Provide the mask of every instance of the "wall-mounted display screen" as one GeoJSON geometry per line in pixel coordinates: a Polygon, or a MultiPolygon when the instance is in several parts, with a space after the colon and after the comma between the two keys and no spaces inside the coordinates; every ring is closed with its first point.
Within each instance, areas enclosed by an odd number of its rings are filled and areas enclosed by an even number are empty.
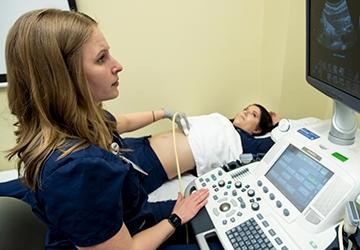
{"type": "Polygon", "coordinates": [[[18,17],[26,12],[34,9],[47,8],[54,8],[72,10],[76,10],[75,0],[14,0],[8,1],[0,1],[0,13],[1,17],[0,32],[0,86],[6,86],[6,72],[5,53],[5,49],[6,37],[9,30],[18,17]]]}

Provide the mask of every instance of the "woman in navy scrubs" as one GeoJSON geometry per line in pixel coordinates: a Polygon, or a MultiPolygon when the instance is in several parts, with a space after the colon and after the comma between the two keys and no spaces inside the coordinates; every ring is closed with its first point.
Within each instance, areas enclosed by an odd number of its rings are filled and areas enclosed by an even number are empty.
{"type": "Polygon", "coordinates": [[[189,221],[207,202],[208,190],[202,188],[185,199],[180,193],[176,202],[172,201],[152,203],[147,202],[147,193],[161,184],[161,179],[167,179],[167,174],[153,151],[147,152],[149,147],[145,147],[143,153],[133,153],[127,149],[138,143],[147,143],[139,141],[123,140],[117,132],[130,131],[150,123],[160,116],[164,116],[158,112],[121,117],[116,121],[112,115],[102,109],[101,102],[117,98],[119,79],[118,74],[123,68],[111,55],[109,46],[94,20],[81,13],[49,9],[27,12],[18,19],[9,32],[6,44],[6,58],[9,108],[17,118],[16,127],[17,145],[10,150],[9,159],[18,155],[18,166],[23,175],[23,182],[29,191],[21,194],[31,205],[34,211],[47,225],[46,249],[157,249],[173,234],[178,226],[189,221]],[[136,166],[142,154],[147,156],[141,161],[148,161],[153,167],[149,169],[140,169],[136,166]],[[152,179],[160,183],[143,182],[152,179]]]}

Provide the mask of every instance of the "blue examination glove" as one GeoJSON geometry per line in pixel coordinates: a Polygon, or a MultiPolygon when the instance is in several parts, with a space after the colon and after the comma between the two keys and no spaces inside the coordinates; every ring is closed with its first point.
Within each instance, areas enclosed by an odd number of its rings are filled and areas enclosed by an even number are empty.
{"type": "MultiPolygon", "coordinates": [[[[175,121],[177,125],[183,132],[183,133],[187,136],[189,132],[190,126],[189,122],[185,114],[186,113],[178,112],[175,118],[175,121]]],[[[175,112],[170,111],[166,110],[164,110],[164,118],[168,118],[168,119],[172,120],[174,115],[175,115],[175,112]]]]}

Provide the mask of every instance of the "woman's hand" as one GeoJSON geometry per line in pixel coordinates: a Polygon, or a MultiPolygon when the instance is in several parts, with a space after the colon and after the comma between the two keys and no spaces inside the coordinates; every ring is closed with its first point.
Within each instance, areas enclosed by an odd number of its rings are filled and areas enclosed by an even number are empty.
{"type": "Polygon", "coordinates": [[[280,119],[281,119],[280,117],[276,112],[270,111],[269,113],[272,119],[273,126],[274,126],[279,123],[280,119]]]}
{"type": "Polygon", "coordinates": [[[209,192],[208,189],[203,188],[194,192],[189,196],[185,198],[184,197],[179,191],[178,196],[175,206],[174,205],[173,213],[177,214],[181,219],[183,225],[186,223],[194,217],[202,207],[206,205],[208,196],[209,196],[209,192]]]}
{"type": "MultiPolygon", "coordinates": [[[[176,112],[177,114],[176,118],[175,116],[175,121],[178,126],[186,136],[189,134],[190,124],[185,113],[181,112],[176,112]]],[[[168,110],[164,110],[164,118],[166,118],[172,120],[174,115],[176,113],[168,110]]]]}

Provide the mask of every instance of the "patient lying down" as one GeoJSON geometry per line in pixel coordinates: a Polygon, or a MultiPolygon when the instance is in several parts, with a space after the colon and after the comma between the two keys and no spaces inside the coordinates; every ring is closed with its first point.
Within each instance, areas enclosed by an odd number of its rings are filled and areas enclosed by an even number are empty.
{"type": "MultiPolygon", "coordinates": [[[[250,153],[254,154],[261,153],[266,153],[274,143],[270,137],[258,138],[254,136],[263,135],[272,129],[279,119],[275,113],[269,113],[265,108],[258,104],[252,104],[236,115],[233,119],[229,119],[218,113],[214,113],[207,115],[188,117],[190,125],[189,133],[187,137],[179,130],[176,131],[176,137],[178,156],[182,173],[192,169],[196,166],[197,175],[201,175],[209,171],[213,168],[218,167],[224,164],[238,159],[240,154],[245,153],[250,153]]],[[[173,178],[176,174],[176,163],[173,151],[172,132],[167,132],[149,138],[151,148],[154,150],[162,165],[168,174],[169,179],[173,178]]]]}

